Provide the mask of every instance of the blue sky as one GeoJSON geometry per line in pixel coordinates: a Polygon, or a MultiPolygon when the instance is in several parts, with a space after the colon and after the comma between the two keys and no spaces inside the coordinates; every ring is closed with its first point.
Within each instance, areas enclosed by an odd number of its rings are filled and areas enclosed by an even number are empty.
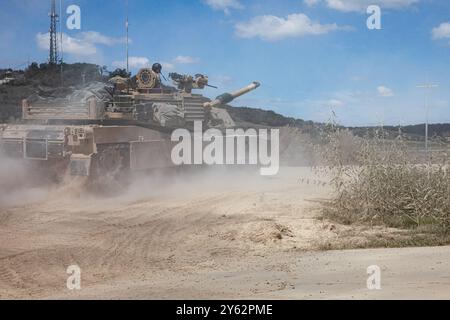
{"type": "MultiPolygon", "coordinates": [[[[282,114],[308,120],[327,121],[333,109],[341,123],[348,125],[366,125],[423,123],[425,116],[425,90],[415,87],[428,81],[440,84],[432,93],[430,117],[431,122],[450,122],[450,2],[445,0],[156,0],[129,0],[130,32],[130,54],[134,73],[139,67],[162,61],[166,74],[170,72],[209,74],[212,83],[219,86],[220,90],[208,89],[205,93],[212,97],[228,90],[236,89],[254,80],[260,81],[262,85],[257,91],[238,100],[234,104],[271,109],[282,114]],[[382,11],[382,30],[368,30],[366,7],[371,4],[378,4],[382,11]]],[[[81,9],[81,30],[68,30],[63,23],[65,62],[86,61],[106,65],[111,69],[123,65],[125,56],[124,39],[126,9],[125,0],[63,0],[63,8],[76,3],[81,9]]],[[[0,13],[0,67],[22,67],[28,60],[42,62],[47,59],[48,15],[50,0],[0,0],[3,9],[0,13]]]]}

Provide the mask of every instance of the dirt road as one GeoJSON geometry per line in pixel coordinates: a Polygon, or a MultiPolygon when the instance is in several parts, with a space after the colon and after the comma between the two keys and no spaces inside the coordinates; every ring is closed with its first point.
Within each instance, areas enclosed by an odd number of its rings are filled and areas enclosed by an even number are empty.
{"type": "Polygon", "coordinates": [[[341,241],[340,236],[347,227],[334,225],[319,218],[318,203],[328,197],[330,191],[324,180],[316,176],[307,168],[282,168],[279,177],[264,178],[252,173],[217,171],[172,178],[142,177],[113,197],[86,194],[81,183],[73,182],[61,188],[35,191],[15,190],[9,200],[25,197],[27,205],[19,206],[10,201],[0,209],[0,298],[67,299],[93,298],[112,299],[126,299],[269,298],[420,298],[425,297],[450,298],[450,248],[324,252],[316,251],[329,241],[341,241]],[[374,292],[366,290],[366,267],[372,264],[378,264],[382,271],[382,290],[374,292]],[[71,264],[81,267],[82,290],[71,291],[66,288],[67,277],[66,270],[71,264]]]}

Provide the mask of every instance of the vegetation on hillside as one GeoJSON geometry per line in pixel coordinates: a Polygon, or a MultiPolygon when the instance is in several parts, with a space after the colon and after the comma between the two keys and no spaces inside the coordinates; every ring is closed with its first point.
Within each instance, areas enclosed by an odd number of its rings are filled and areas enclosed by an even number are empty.
{"type": "Polygon", "coordinates": [[[47,63],[40,64],[33,62],[29,67],[24,70],[16,70],[6,69],[0,70],[0,79],[5,78],[7,72],[11,72],[15,80],[7,84],[0,85],[0,122],[9,121],[20,118],[21,108],[21,101],[29,96],[42,90],[61,87],[61,85],[66,88],[71,87],[77,87],[95,81],[107,81],[111,76],[120,75],[126,75],[126,71],[122,69],[117,69],[111,72],[107,70],[106,66],[102,67],[94,64],[83,63],[67,64],[63,64],[62,73],[61,77],[61,65],[51,65],[47,63]]]}

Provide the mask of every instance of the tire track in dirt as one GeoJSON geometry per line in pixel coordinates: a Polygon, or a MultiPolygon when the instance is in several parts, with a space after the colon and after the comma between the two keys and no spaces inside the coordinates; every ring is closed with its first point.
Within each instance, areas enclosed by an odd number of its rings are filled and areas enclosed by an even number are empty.
{"type": "Polygon", "coordinates": [[[303,198],[317,195],[311,186],[299,186],[295,176],[289,174],[289,180],[275,179],[254,182],[244,179],[250,187],[242,186],[237,190],[233,187],[213,187],[191,180],[192,190],[179,189],[157,196],[152,194],[131,200],[120,198],[60,197],[38,204],[0,211],[0,217],[6,217],[7,224],[0,225],[6,232],[0,234],[0,252],[5,252],[5,259],[0,259],[0,288],[7,297],[44,297],[58,294],[69,294],[65,286],[67,278],[66,270],[69,265],[76,264],[82,268],[82,287],[93,288],[109,285],[114,287],[119,283],[128,283],[132,286],[146,279],[152,283],[187,277],[197,278],[200,274],[212,272],[227,272],[231,270],[247,270],[267,267],[283,270],[289,270],[283,259],[261,264],[261,259],[267,259],[296,245],[307,247],[309,234],[314,233],[314,216],[308,209],[311,204],[305,202],[303,198]],[[303,231],[308,232],[308,237],[304,238],[303,231]]]}

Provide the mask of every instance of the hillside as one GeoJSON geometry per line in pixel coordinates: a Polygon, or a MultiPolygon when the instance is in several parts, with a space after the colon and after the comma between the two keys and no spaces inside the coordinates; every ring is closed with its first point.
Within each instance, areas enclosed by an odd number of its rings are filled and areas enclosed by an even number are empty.
{"type": "Polygon", "coordinates": [[[63,77],[61,80],[61,70],[59,66],[52,66],[48,64],[41,64],[33,63],[25,70],[0,70],[0,79],[4,79],[8,71],[12,73],[12,77],[14,80],[6,84],[0,85],[0,122],[5,122],[14,120],[20,118],[21,110],[21,101],[33,94],[43,90],[55,88],[60,86],[62,80],[65,87],[76,87],[82,85],[83,82],[88,83],[94,81],[100,81],[104,80],[104,70],[96,65],[83,63],[71,64],[63,64],[63,77]]]}

